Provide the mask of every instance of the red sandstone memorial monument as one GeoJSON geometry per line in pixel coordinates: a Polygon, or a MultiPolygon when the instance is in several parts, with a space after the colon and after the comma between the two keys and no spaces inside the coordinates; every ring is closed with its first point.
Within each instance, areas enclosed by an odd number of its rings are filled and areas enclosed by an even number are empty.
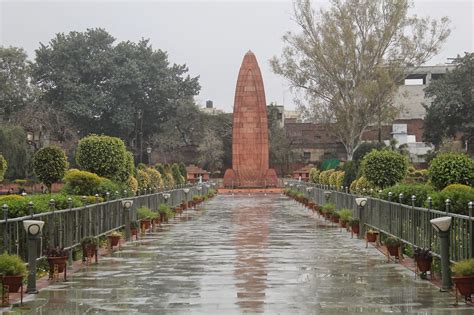
{"type": "Polygon", "coordinates": [[[275,170],[269,168],[268,122],[264,86],[260,70],[255,56],[250,50],[244,57],[238,76],[234,101],[233,122],[232,165],[232,169],[227,169],[224,175],[224,186],[228,188],[249,188],[272,187],[277,186],[277,176],[275,170]]]}

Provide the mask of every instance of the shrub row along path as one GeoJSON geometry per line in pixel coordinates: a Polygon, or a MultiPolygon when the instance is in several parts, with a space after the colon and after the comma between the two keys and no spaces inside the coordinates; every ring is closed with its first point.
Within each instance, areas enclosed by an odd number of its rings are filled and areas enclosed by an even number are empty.
{"type": "Polygon", "coordinates": [[[34,298],[29,297],[23,309],[25,313],[48,314],[120,313],[181,314],[225,314],[248,313],[291,314],[378,314],[386,312],[401,313],[472,314],[473,308],[462,304],[456,308],[452,305],[455,299],[452,295],[440,292],[431,284],[422,280],[414,280],[414,274],[397,264],[386,262],[386,257],[372,247],[366,249],[363,241],[350,238],[350,234],[338,228],[328,226],[320,219],[287,198],[279,195],[240,196],[220,195],[205,204],[200,211],[186,211],[183,217],[175,219],[136,242],[127,243],[122,250],[102,259],[99,264],[86,267],[70,276],[70,281],[57,283],[44,289],[34,298]]]}

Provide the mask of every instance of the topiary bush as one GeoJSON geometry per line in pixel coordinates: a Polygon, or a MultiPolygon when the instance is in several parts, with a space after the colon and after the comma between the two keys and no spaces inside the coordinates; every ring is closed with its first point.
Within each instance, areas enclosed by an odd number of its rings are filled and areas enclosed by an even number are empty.
{"type": "Polygon", "coordinates": [[[81,171],[77,169],[69,169],[65,174],[64,179],[65,185],[62,190],[63,193],[74,195],[93,195],[97,193],[97,189],[101,182],[101,178],[96,174],[89,172],[85,171],[81,171]]]}
{"type": "Polygon", "coordinates": [[[150,186],[150,179],[147,172],[144,171],[139,169],[137,172],[137,176],[138,188],[140,190],[151,187],[150,186]]]}
{"type": "Polygon", "coordinates": [[[377,189],[373,184],[368,181],[366,177],[362,176],[357,180],[357,181],[355,185],[355,189],[359,191],[363,191],[365,188],[366,192],[369,192],[371,188],[372,189],[377,190],[377,189]]]}
{"type": "Polygon", "coordinates": [[[174,179],[171,173],[165,171],[164,176],[162,177],[164,185],[165,186],[168,188],[174,187],[175,184],[174,179]]]}
{"type": "Polygon", "coordinates": [[[404,179],[407,173],[408,165],[407,157],[395,151],[384,150],[380,151],[374,150],[367,154],[366,154],[362,161],[361,166],[364,177],[373,185],[382,188],[394,185],[404,179]]]}
{"type": "Polygon", "coordinates": [[[182,162],[180,162],[179,165],[179,169],[180,173],[183,177],[184,178],[186,179],[187,177],[187,172],[185,164],[182,162]]]}
{"type": "Polygon", "coordinates": [[[392,201],[398,202],[400,193],[404,194],[401,203],[408,205],[411,205],[411,196],[414,195],[416,196],[415,206],[420,207],[424,206],[428,196],[432,196],[434,192],[434,188],[430,185],[424,184],[398,184],[393,186],[385,188],[382,193],[382,198],[388,200],[388,193],[392,191],[392,201]]]}
{"type": "Polygon", "coordinates": [[[337,188],[337,189],[341,189],[341,186],[343,186],[344,176],[345,178],[345,172],[343,171],[338,171],[335,179],[335,184],[337,188]]]}
{"type": "MultiPolygon", "coordinates": [[[[468,210],[468,204],[470,201],[474,201],[474,188],[466,185],[458,184],[452,184],[443,189],[441,192],[436,192],[431,195],[433,203],[433,208],[442,211],[446,211],[446,199],[450,199],[450,212],[465,215],[469,215],[468,210]]],[[[424,204],[427,206],[427,203],[424,204]]]]}
{"type": "Polygon", "coordinates": [[[470,157],[462,153],[448,152],[437,155],[430,163],[430,166],[428,170],[429,177],[434,186],[439,190],[440,190],[449,185],[457,183],[472,186],[474,185],[474,162],[470,157]]]}
{"type": "Polygon", "coordinates": [[[8,164],[5,158],[0,153],[0,182],[3,181],[5,173],[6,173],[7,168],[8,164]]]}
{"type": "Polygon", "coordinates": [[[311,168],[309,174],[309,181],[313,183],[319,183],[319,179],[320,171],[316,168],[311,168]]]}
{"type": "Polygon", "coordinates": [[[185,183],[184,177],[182,176],[180,171],[179,168],[178,164],[174,163],[173,163],[171,167],[171,173],[173,177],[175,184],[176,184],[180,185],[185,183]]]}
{"type": "Polygon", "coordinates": [[[319,179],[319,183],[325,185],[329,185],[329,181],[330,177],[335,171],[334,169],[328,169],[330,170],[322,171],[320,174],[319,179]]]}
{"type": "Polygon", "coordinates": [[[45,184],[50,192],[52,184],[60,180],[64,177],[66,170],[68,166],[67,158],[65,152],[61,149],[55,146],[50,146],[41,149],[35,153],[33,160],[34,171],[39,180],[45,184]]]}
{"type": "Polygon", "coordinates": [[[76,161],[80,168],[82,169],[113,180],[124,181],[130,176],[130,157],[127,152],[123,141],[119,138],[106,136],[90,135],[80,140],[76,152],[76,161]]]}
{"type": "Polygon", "coordinates": [[[163,187],[163,182],[161,174],[155,169],[153,168],[147,168],[145,171],[148,175],[150,182],[150,187],[156,189],[162,189],[163,187]]]}
{"type": "Polygon", "coordinates": [[[138,189],[138,182],[136,178],[132,176],[130,176],[127,181],[126,184],[128,188],[127,190],[133,194],[135,194],[138,189]]]}

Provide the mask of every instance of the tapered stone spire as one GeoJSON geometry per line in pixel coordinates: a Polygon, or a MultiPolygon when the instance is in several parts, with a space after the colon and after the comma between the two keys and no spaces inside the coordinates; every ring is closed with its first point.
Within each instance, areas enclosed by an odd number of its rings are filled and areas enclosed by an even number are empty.
{"type": "Polygon", "coordinates": [[[276,186],[277,182],[277,178],[276,173],[273,169],[269,169],[269,155],[268,124],[265,94],[262,76],[255,56],[250,50],[244,57],[239,73],[237,81],[234,103],[233,121],[232,168],[227,170],[224,176],[224,186],[229,187],[253,187],[276,186]]]}

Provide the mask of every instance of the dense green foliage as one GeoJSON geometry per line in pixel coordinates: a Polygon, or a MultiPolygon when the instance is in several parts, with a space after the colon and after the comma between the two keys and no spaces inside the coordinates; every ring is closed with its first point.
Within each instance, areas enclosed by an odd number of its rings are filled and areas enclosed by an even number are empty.
{"type": "Polygon", "coordinates": [[[179,170],[182,177],[186,180],[187,178],[187,173],[185,164],[182,162],[180,162],[179,165],[179,170]]]}
{"type": "Polygon", "coordinates": [[[155,169],[153,168],[148,168],[144,171],[148,174],[149,180],[149,184],[150,188],[152,188],[156,190],[164,188],[163,187],[163,182],[161,174],[155,169]]]}
{"type": "Polygon", "coordinates": [[[471,121],[474,116],[473,96],[472,89],[474,85],[474,52],[467,52],[463,57],[459,57],[455,60],[456,66],[455,70],[448,72],[438,80],[434,80],[429,84],[425,90],[425,97],[429,99],[428,105],[424,105],[426,112],[426,116],[424,122],[424,141],[433,143],[436,147],[440,146],[446,137],[454,137],[458,132],[462,132],[466,139],[471,139],[474,135],[474,126],[471,121]]]}
{"type": "Polygon", "coordinates": [[[185,179],[181,174],[178,164],[174,163],[173,163],[171,167],[171,173],[173,177],[175,184],[180,185],[184,184],[185,183],[185,179]]]}
{"type": "Polygon", "coordinates": [[[442,211],[446,211],[446,199],[450,199],[450,212],[461,214],[468,215],[468,204],[470,201],[474,201],[474,188],[469,186],[458,184],[452,184],[443,189],[441,192],[434,193],[431,195],[433,200],[433,208],[442,211]]]}
{"type": "Polygon", "coordinates": [[[65,194],[80,195],[93,195],[97,192],[97,188],[101,182],[101,178],[96,174],[85,171],[81,171],[76,169],[71,169],[66,172],[64,179],[65,185],[62,190],[65,194]]]}
{"type": "Polygon", "coordinates": [[[325,185],[329,185],[330,183],[329,181],[330,177],[335,171],[334,169],[330,169],[328,170],[322,171],[319,176],[319,183],[325,185]]]}
{"type": "Polygon", "coordinates": [[[2,156],[4,155],[0,154],[0,182],[3,181],[5,172],[6,172],[8,165],[7,160],[2,156]]]}
{"type": "MultiPolygon", "coordinates": [[[[42,194],[40,195],[29,195],[25,197],[15,197],[9,196],[8,199],[3,199],[2,202],[7,204],[9,208],[8,214],[10,218],[15,217],[20,217],[24,216],[29,215],[29,211],[28,204],[31,201],[33,204],[33,209],[34,213],[38,213],[49,212],[51,208],[49,203],[51,199],[55,199],[55,209],[66,209],[69,207],[68,198],[72,198],[72,207],[78,207],[83,205],[83,201],[81,200],[81,196],[71,196],[64,194],[42,194]]],[[[87,204],[94,203],[96,199],[94,196],[88,196],[85,201],[87,204]]],[[[102,198],[99,198],[99,202],[103,200],[102,198]]]]}
{"type": "Polygon", "coordinates": [[[51,185],[56,182],[62,179],[68,166],[67,158],[63,150],[55,146],[50,146],[41,149],[35,153],[33,163],[35,173],[39,180],[47,186],[49,191],[51,191],[51,185]]]}
{"type": "Polygon", "coordinates": [[[30,68],[27,59],[27,53],[22,48],[10,47],[0,47],[0,103],[3,110],[3,121],[9,121],[13,114],[14,113],[19,111],[32,99],[32,89],[29,83],[30,73],[30,68]]]}
{"type": "Polygon", "coordinates": [[[433,159],[428,170],[430,179],[434,186],[439,190],[440,190],[449,185],[457,183],[473,186],[474,184],[474,161],[465,154],[452,152],[449,152],[440,154],[433,159]]]}
{"type": "Polygon", "coordinates": [[[458,262],[452,267],[452,271],[454,276],[474,276],[474,258],[470,258],[472,259],[463,260],[458,262]]]}
{"type": "Polygon", "coordinates": [[[26,132],[19,126],[8,125],[0,124],[0,152],[8,162],[8,169],[4,175],[6,179],[12,180],[18,178],[25,178],[31,174],[29,165],[31,154],[26,141],[26,132]],[[29,170],[30,174],[27,174],[29,170]]]}
{"type": "Polygon", "coordinates": [[[408,165],[408,161],[406,157],[394,151],[385,150],[379,151],[374,150],[365,155],[361,164],[362,172],[369,182],[374,185],[382,188],[393,185],[404,179],[407,173],[408,165]]]}
{"type": "Polygon", "coordinates": [[[357,175],[357,163],[354,161],[346,161],[343,168],[344,172],[344,177],[342,183],[343,187],[350,187],[351,183],[356,179],[357,175]]]}
{"type": "Polygon", "coordinates": [[[426,201],[428,197],[433,195],[435,189],[431,186],[426,184],[396,184],[398,185],[391,186],[384,189],[381,196],[384,199],[388,200],[388,193],[392,191],[392,202],[400,202],[399,196],[402,192],[403,196],[401,203],[411,205],[411,196],[416,195],[415,206],[421,207],[424,206],[426,201]]]}
{"type": "Polygon", "coordinates": [[[315,168],[311,168],[309,174],[309,181],[313,183],[319,183],[319,177],[320,173],[319,169],[315,168]]]}
{"type": "Polygon", "coordinates": [[[137,209],[137,219],[140,220],[147,219],[151,219],[155,217],[156,215],[152,210],[147,207],[144,206],[137,209]]]}
{"type": "Polygon", "coordinates": [[[0,274],[8,276],[17,276],[21,275],[26,276],[27,272],[26,264],[25,263],[19,256],[15,255],[10,255],[6,252],[0,255],[0,274]]]}
{"type": "Polygon", "coordinates": [[[135,136],[135,129],[139,119],[143,137],[136,140],[147,139],[161,128],[163,123],[176,112],[176,101],[191,98],[199,92],[198,78],[193,78],[188,75],[188,68],[184,65],[170,64],[166,52],[153,49],[148,40],[143,39],[136,43],[129,41],[115,43],[115,39],[103,29],[89,29],[84,32],[59,33],[48,43],[36,50],[36,62],[33,67],[33,77],[44,93],[46,101],[50,102],[55,108],[66,113],[84,136],[90,133],[102,133],[121,137],[129,143],[135,136]]]}
{"type": "Polygon", "coordinates": [[[141,190],[146,189],[150,187],[150,178],[147,172],[139,169],[137,172],[137,177],[136,177],[138,184],[138,189],[141,190]]]}
{"type": "Polygon", "coordinates": [[[119,138],[106,136],[90,135],[80,140],[76,152],[76,161],[80,168],[106,178],[123,182],[130,176],[130,161],[123,141],[119,138]]]}

